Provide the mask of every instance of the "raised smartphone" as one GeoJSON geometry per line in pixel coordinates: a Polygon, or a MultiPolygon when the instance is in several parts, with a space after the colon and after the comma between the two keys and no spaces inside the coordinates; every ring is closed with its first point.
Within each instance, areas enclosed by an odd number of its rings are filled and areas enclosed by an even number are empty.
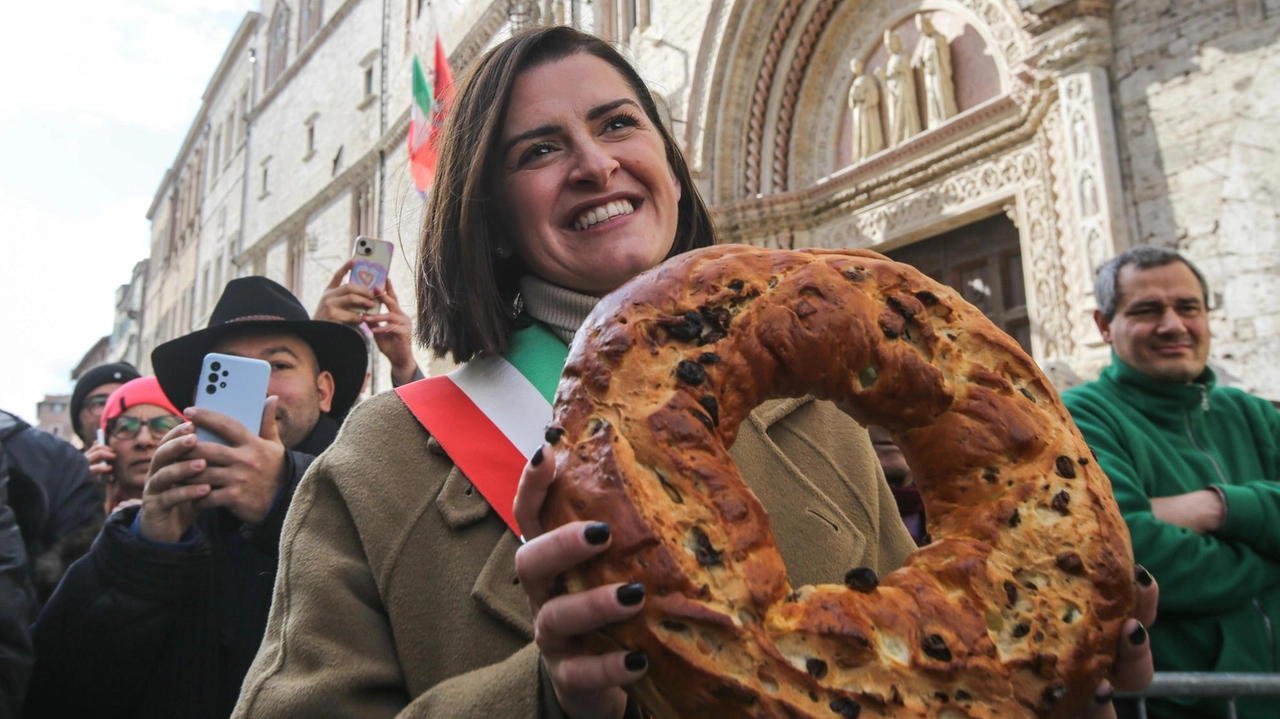
{"type": "Polygon", "coordinates": [[[385,286],[395,246],[390,242],[358,235],[353,246],[353,255],[355,261],[347,279],[350,283],[360,285],[373,292],[381,292],[385,286]]]}
{"type": "MultiPolygon", "coordinates": [[[[259,435],[271,370],[270,364],[266,361],[217,353],[208,353],[204,358],[195,403],[196,407],[215,411],[234,419],[255,435],[259,435]]],[[[198,440],[226,445],[230,444],[226,439],[198,426],[196,432],[198,440]]]]}

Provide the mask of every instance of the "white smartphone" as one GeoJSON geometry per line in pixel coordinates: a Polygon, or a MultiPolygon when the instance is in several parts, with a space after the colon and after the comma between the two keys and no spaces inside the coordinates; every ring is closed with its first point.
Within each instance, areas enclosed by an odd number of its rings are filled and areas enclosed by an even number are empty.
{"type": "MultiPolygon", "coordinates": [[[[234,419],[255,435],[259,435],[271,370],[270,364],[266,361],[217,353],[208,353],[204,358],[195,401],[195,407],[213,410],[234,419]]],[[[196,433],[198,440],[227,445],[227,440],[198,426],[196,433]]]]}
{"type": "Polygon", "coordinates": [[[362,236],[358,236],[355,240],[353,248],[354,263],[348,278],[349,283],[360,285],[373,292],[379,292],[384,289],[395,246],[390,242],[362,236]]]}

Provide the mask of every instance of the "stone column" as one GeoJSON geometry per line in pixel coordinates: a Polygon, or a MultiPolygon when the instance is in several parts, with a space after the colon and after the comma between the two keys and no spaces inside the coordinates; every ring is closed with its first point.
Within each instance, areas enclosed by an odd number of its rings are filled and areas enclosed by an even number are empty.
{"type": "Polygon", "coordinates": [[[1063,222],[1061,241],[1071,322],[1076,332],[1077,361],[1091,367],[1105,362],[1105,348],[1090,318],[1095,304],[1091,289],[1096,269],[1104,262],[1130,246],[1115,129],[1110,98],[1108,68],[1111,58],[1111,32],[1107,19],[1080,16],[1057,26],[1038,38],[1039,68],[1051,72],[1058,92],[1059,134],[1053,172],[1062,198],[1063,222]]]}

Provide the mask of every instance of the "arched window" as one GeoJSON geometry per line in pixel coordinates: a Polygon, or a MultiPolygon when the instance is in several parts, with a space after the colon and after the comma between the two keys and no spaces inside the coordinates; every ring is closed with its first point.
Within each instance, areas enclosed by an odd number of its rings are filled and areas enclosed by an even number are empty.
{"type": "Polygon", "coordinates": [[[268,50],[265,77],[265,87],[270,87],[285,69],[287,60],[289,18],[290,20],[290,8],[286,3],[282,2],[277,5],[269,27],[268,50]]]}
{"type": "Polygon", "coordinates": [[[303,47],[311,37],[317,33],[321,26],[323,17],[322,0],[301,0],[300,13],[299,42],[299,50],[303,47]]]}

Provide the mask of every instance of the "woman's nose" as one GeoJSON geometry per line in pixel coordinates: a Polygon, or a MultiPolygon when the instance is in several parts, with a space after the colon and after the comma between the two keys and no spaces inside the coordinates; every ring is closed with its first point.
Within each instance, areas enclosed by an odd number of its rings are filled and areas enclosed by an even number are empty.
{"type": "Polygon", "coordinates": [[[576,156],[571,178],[575,182],[584,182],[602,186],[606,185],[620,165],[608,148],[595,142],[588,142],[580,145],[576,156]]]}

